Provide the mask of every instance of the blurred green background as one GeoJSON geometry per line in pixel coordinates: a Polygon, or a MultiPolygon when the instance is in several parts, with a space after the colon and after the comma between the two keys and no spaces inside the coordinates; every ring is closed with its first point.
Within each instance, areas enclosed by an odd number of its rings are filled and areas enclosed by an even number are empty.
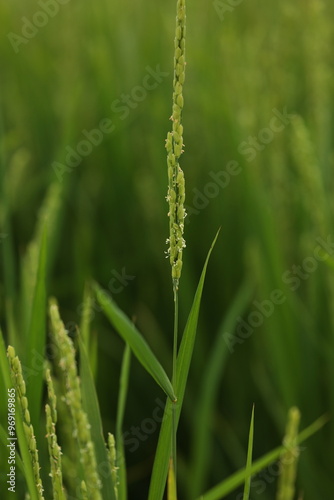
{"type": "MultiPolygon", "coordinates": [[[[303,428],[324,413],[334,411],[334,290],[333,257],[314,261],[318,240],[333,242],[333,29],[334,5],[328,1],[312,0],[281,1],[245,0],[232,7],[232,2],[189,2],[187,9],[187,70],[185,90],[184,127],[185,154],[180,158],[186,177],[188,219],[185,230],[184,268],[180,288],[181,325],[185,322],[208,248],[219,226],[222,230],[208,269],[193,363],[179,433],[180,500],[194,498],[245,464],[251,407],[255,403],[255,458],[281,443],[288,408],[296,404],[301,410],[303,428]],[[239,289],[246,279],[254,291],[242,319],[246,321],[257,308],[253,301],[265,302],[276,288],[287,298],[253,328],[249,338],[223,353],[217,393],[203,456],[209,451],[201,477],[194,475],[195,422],[200,409],[200,387],[218,337],[226,334],[220,327],[239,289]],[[230,161],[238,162],[237,175],[231,175],[226,186],[213,183],[214,173],[224,179],[230,161]],[[281,122],[272,118],[280,113],[286,116],[281,122]]],[[[164,254],[168,234],[166,153],[163,145],[170,125],[175,13],[175,2],[158,0],[109,2],[103,0],[60,3],[11,0],[0,4],[1,93],[0,98],[1,162],[0,250],[2,254],[1,321],[6,332],[10,326],[5,306],[12,308],[19,332],[22,262],[40,221],[48,218],[50,251],[48,293],[57,297],[65,324],[79,323],[85,283],[92,278],[114,293],[115,300],[137,324],[170,374],[173,310],[170,270],[164,254]],[[77,151],[86,135],[106,120],[114,126],[112,132],[92,135],[97,145],[73,167],[60,171],[70,147],[77,151]],[[142,91],[147,75],[158,67],[163,73],[154,89],[142,91]]],[[[333,498],[334,429],[331,423],[306,443],[299,460],[298,491],[304,491],[306,500],[333,498]]],[[[105,429],[114,431],[119,374],[123,343],[98,311],[91,326],[98,339],[97,383],[105,429]]],[[[140,366],[133,359],[124,430],[129,432],[150,417],[163,395],[140,366]]],[[[144,436],[135,452],[127,446],[130,498],[145,499],[158,435],[158,430],[144,436]]],[[[252,487],[252,499],[273,499],[277,474],[270,471],[263,488],[252,487]]],[[[229,498],[239,498],[236,491],[229,498]]]]}

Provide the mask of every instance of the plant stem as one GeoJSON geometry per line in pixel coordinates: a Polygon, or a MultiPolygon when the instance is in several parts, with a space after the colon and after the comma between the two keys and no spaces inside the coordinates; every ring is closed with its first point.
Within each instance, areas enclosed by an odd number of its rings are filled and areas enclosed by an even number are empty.
{"type": "Polygon", "coordinates": [[[175,387],[176,377],[176,365],[177,361],[178,339],[178,280],[173,280],[173,284],[174,304],[174,326],[173,349],[173,364],[172,381],[174,387],[175,387]]]}
{"type": "MultiPolygon", "coordinates": [[[[173,279],[173,283],[174,305],[174,325],[173,348],[173,357],[172,380],[172,384],[175,389],[176,387],[176,372],[177,374],[176,366],[177,362],[178,340],[178,311],[179,307],[178,296],[178,280],[173,279]]],[[[175,485],[175,498],[177,498],[177,457],[177,425],[176,406],[176,402],[177,401],[173,402],[172,421],[172,437],[171,458],[174,471],[175,485]]]]}

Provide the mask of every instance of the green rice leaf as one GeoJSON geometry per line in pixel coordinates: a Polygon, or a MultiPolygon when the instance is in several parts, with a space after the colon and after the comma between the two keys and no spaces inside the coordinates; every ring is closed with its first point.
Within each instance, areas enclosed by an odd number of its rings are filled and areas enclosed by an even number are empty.
{"type": "Polygon", "coordinates": [[[183,335],[177,360],[177,385],[176,389],[177,397],[177,403],[167,400],[158,442],[151,480],[148,500],[162,500],[164,493],[168,471],[171,447],[172,418],[173,404],[176,404],[176,424],[178,424],[182,407],[185,391],[193,350],[196,335],[199,312],[206,271],[210,256],[217,239],[219,232],[218,231],[207,256],[198,285],[192,306],[183,335]]]}
{"type": "Polygon", "coordinates": [[[86,283],[84,288],[84,292],[81,313],[80,330],[80,334],[89,354],[90,340],[90,325],[92,313],[92,308],[93,300],[91,288],[89,284],[90,283],[86,283]]]}
{"type": "Polygon", "coordinates": [[[107,317],[116,330],[120,335],[124,341],[128,343],[134,354],[142,365],[147,370],[169,397],[171,400],[175,400],[176,398],[172,385],[163,368],[147,343],[143,337],[131,322],[110,297],[108,293],[103,290],[98,284],[94,284],[97,299],[107,317]]]}
{"type": "Polygon", "coordinates": [[[46,280],[47,238],[46,229],[45,227],[40,243],[37,273],[36,282],[34,292],[27,343],[26,362],[26,368],[31,376],[27,381],[27,395],[29,402],[32,424],[37,430],[39,427],[39,416],[41,407],[42,391],[44,375],[43,366],[40,366],[40,360],[44,359],[44,355],[46,338],[46,280]],[[35,360],[38,359],[38,364],[35,360]]]}
{"type": "Polygon", "coordinates": [[[122,430],[128,387],[130,368],[131,350],[128,344],[126,344],[123,357],[122,364],[117,410],[116,427],[116,458],[118,469],[119,484],[118,487],[118,500],[127,500],[127,480],[126,467],[124,443],[122,430]]]}
{"type": "Polygon", "coordinates": [[[13,387],[12,381],[11,380],[10,369],[9,364],[7,359],[5,342],[1,328],[0,329],[0,368],[3,380],[5,384],[6,388],[6,390],[13,387]]]}
{"type": "Polygon", "coordinates": [[[91,330],[91,324],[93,312],[93,292],[91,288],[90,283],[87,282],[85,285],[82,305],[81,314],[81,319],[79,328],[80,334],[86,348],[87,353],[89,358],[90,365],[92,373],[94,379],[96,378],[98,346],[97,337],[91,330]]]}
{"type": "Polygon", "coordinates": [[[14,305],[16,302],[16,280],[17,270],[16,268],[13,232],[11,217],[12,206],[11,205],[11,197],[9,193],[9,179],[7,167],[9,161],[6,150],[4,138],[5,134],[2,111],[2,108],[0,111],[0,200],[0,225],[1,231],[0,239],[3,235],[3,240],[0,240],[2,254],[3,278],[4,288],[6,292],[5,308],[6,314],[8,339],[12,344],[16,343],[17,337],[16,323],[14,321],[14,305]]]}
{"type": "Polygon", "coordinates": [[[87,352],[83,341],[79,335],[80,363],[81,388],[83,408],[87,415],[91,428],[91,437],[94,444],[96,459],[98,467],[98,471],[102,470],[104,472],[100,476],[102,487],[101,493],[105,500],[116,500],[111,473],[110,463],[103,433],[102,421],[99,406],[94,380],[90,367],[87,352]]]}
{"type": "Polygon", "coordinates": [[[245,480],[244,492],[243,496],[243,500],[249,500],[252,472],[252,457],[253,449],[254,427],[254,407],[253,405],[249,434],[248,447],[246,467],[246,472],[247,476],[245,480]]]}
{"type": "MultiPolygon", "coordinates": [[[[245,468],[233,474],[228,478],[213,488],[196,500],[220,500],[226,497],[230,493],[244,483],[249,474],[253,475],[258,473],[274,462],[284,453],[286,449],[284,446],[276,448],[259,459],[254,462],[249,471],[245,468]]],[[[300,433],[296,442],[300,444],[318,431],[330,420],[326,414],[318,419],[300,433]]]]}

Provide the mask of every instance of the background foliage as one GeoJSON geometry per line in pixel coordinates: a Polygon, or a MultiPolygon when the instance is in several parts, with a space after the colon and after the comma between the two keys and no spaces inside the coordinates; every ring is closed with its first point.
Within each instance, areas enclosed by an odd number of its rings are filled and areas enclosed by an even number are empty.
{"type": "MultiPolygon", "coordinates": [[[[187,12],[187,68],[184,117],[185,155],[181,158],[186,178],[188,221],[185,232],[187,242],[180,293],[181,318],[186,318],[209,245],[219,225],[223,228],[209,266],[194,356],[179,434],[180,496],[192,498],[245,464],[251,407],[255,403],[254,457],[259,456],[280,443],[289,406],[300,407],[303,428],[322,414],[334,410],[334,312],[333,271],[327,261],[311,261],[319,239],[333,241],[333,57],[333,4],[315,0],[280,1],[246,0],[224,12],[221,2],[190,2],[187,12]],[[249,323],[249,315],[258,309],[254,302],[268,300],[273,290],[280,289],[287,299],[263,319],[244,342],[235,344],[232,353],[226,344],[221,361],[220,380],[207,436],[200,453],[210,452],[202,484],[193,492],[193,448],[196,420],[201,404],[199,395],[217,337],[226,334],[220,327],[241,284],[247,279],[254,291],[242,320],[249,323]],[[241,168],[225,187],[208,188],[213,173],[223,172],[233,159],[241,168]],[[262,130],[269,127],[275,110],[294,115],[281,131],[268,136],[262,130]],[[252,146],[256,156],[244,152],[250,137],[257,137],[260,147],[252,146]]],[[[49,253],[47,294],[57,297],[65,324],[79,323],[85,282],[92,277],[105,287],[116,286],[115,300],[136,322],[157,355],[170,372],[172,336],[172,292],[169,266],[164,257],[168,227],[166,196],[167,182],[164,142],[169,125],[175,8],[173,2],[151,1],[141,2],[69,1],[33,36],[15,50],[8,36],[9,32],[22,36],[23,16],[31,21],[41,5],[32,0],[23,3],[16,0],[0,4],[1,27],[0,52],[2,67],[0,103],[1,149],[1,321],[9,340],[15,339],[18,355],[24,353],[22,289],[30,280],[21,278],[25,259],[48,196],[49,253]],[[116,127],[70,172],[64,173],[60,182],[52,165],[65,162],[66,147],[75,148],[84,137],[82,131],[95,129],[107,117],[116,127]],[[149,67],[158,67],[169,74],[140,102],[133,100],[124,120],[115,102],[141,85],[149,67]]],[[[123,345],[100,312],[96,312],[91,329],[98,340],[96,378],[105,430],[114,430],[118,387],[123,345]]],[[[301,454],[298,485],[308,499],[328,499],[333,492],[334,432],[331,423],[307,442],[301,454]]],[[[133,359],[124,427],[131,434],[155,409],[157,400],[165,397],[133,359]]],[[[158,435],[158,430],[142,438],[135,452],[126,447],[131,498],[145,498],[158,435]]],[[[273,499],[273,474],[268,473],[263,492],[251,491],[252,498],[273,499]]],[[[5,399],[1,396],[1,419],[5,414],[5,399]]]]}

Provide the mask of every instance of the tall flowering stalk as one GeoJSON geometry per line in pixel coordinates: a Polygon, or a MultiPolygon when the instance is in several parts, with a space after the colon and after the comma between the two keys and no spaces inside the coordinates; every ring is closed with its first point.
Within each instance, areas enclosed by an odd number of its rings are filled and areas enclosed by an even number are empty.
{"type": "Polygon", "coordinates": [[[51,468],[51,474],[54,499],[61,500],[66,500],[66,498],[63,487],[61,449],[58,443],[58,440],[56,432],[57,416],[57,398],[55,393],[51,376],[50,370],[46,369],[45,375],[47,386],[49,403],[47,403],[45,407],[46,415],[46,425],[48,446],[51,468]]]}
{"type": "Polygon", "coordinates": [[[298,433],[298,429],[300,421],[300,413],[297,407],[292,407],[289,412],[285,435],[283,442],[285,449],[280,461],[281,468],[280,471],[280,475],[278,483],[278,490],[276,500],[292,500],[295,496],[295,486],[299,453],[299,449],[297,441],[298,433]]]}
{"type": "Polygon", "coordinates": [[[101,488],[102,486],[99,476],[94,444],[87,415],[83,408],[82,401],[81,384],[77,369],[75,355],[75,351],[73,343],[69,336],[61,319],[56,301],[52,299],[50,304],[51,333],[54,344],[57,348],[57,356],[55,360],[64,381],[66,389],[65,402],[69,409],[72,417],[73,435],[76,439],[81,463],[85,479],[82,485],[82,495],[87,489],[87,497],[90,500],[102,500],[101,488]]]}
{"type": "Polygon", "coordinates": [[[173,106],[171,118],[172,122],[172,132],[168,132],[166,141],[168,174],[168,187],[167,200],[169,204],[169,225],[170,235],[167,241],[169,245],[168,254],[172,268],[172,276],[174,289],[178,288],[182,267],[182,255],[185,245],[185,241],[183,237],[184,227],[184,220],[186,215],[184,206],[185,196],[185,185],[184,174],[179,163],[179,159],[183,151],[183,136],[182,113],[184,103],[183,94],[183,87],[185,79],[185,35],[186,29],[185,22],[186,18],[185,7],[185,0],[178,0],[177,5],[174,62],[173,99],[173,106]]]}
{"type": "Polygon", "coordinates": [[[35,486],[36,484],[38,500],[44,500],[43,490],[44,492],[42,481],[40,475],[40,470],[39,457],[36,440],[33,427],[31,423],[30,414],[28,406],[28,400],[26,396],[26,385],[23,376],[21,363],[12,346],[9,346],[7,351],[10,367],[12,380],[18,397],[18,405],[22,414],[23,426],[31,461],[33,471],[35,486]]]}
{"type": "MultiPolygon", "coordinates": [[[[168,132],[166,141],[168,176],[168,186],[167,199],[169,206],[169,237],[166,242],[170,245],[167,252],[171,264],[174,299],[174,328],[173,351],[173,387],[177,386],[176,375],[177,350],[178,342],[178,290],[182,267],[182,257],[185,241],[183,237],[184,229],[184,221],[186,214],[184,206],[185,198],[185,183],[184,174],[180,166],[179,160],[184,148],[183,139],[182,111],[184,106],[183,87],[185,80],[185,55],[186,13],[185,0],[177,0],[177,6],[174,59],[173,102],[171,119],[172,123],[172,131],[168,132]]],[[[177,429],[175,403],[173,406],[172,445],[170,478],[175,478],[169,482],[171,491],[171,498],[176,498],[176,435],[177,429]]]]}

